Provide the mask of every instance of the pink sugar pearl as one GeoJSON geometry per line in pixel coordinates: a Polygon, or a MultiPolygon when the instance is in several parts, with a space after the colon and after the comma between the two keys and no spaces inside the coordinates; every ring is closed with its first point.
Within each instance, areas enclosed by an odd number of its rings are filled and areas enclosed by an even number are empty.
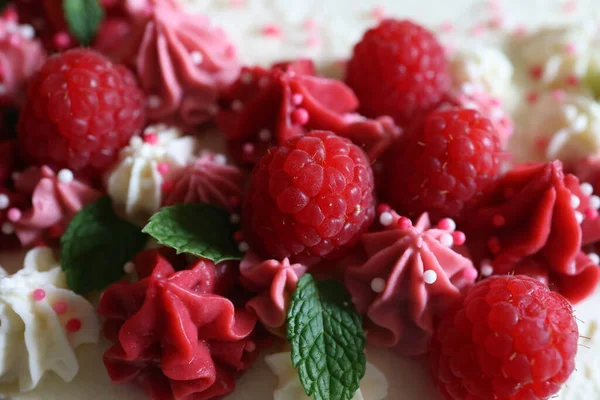
{"type": "Polygon", "coordinates": [[[39,301],[43,300],[46,296],[46,292],[42,289],[37,289],[33,291],[32,296],[35,301],[39,301]]]}

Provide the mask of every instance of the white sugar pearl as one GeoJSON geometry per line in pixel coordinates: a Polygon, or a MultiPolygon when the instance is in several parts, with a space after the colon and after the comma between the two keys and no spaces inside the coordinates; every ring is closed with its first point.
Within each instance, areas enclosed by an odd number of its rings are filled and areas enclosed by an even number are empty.
{"type": "Polygon", "coordinates": [[[389,212],[384,212],[380,214],[379,222],[384,226],[388,226],[392,224],[393,220],[393,215],[389,212]]]}
{"type": "Polygon", "coordinates": [[[58,174],[58,179],[60,182],[67,183],[71,183],[74,179],[74,175],[72,171],[68,169],[61,169],[58,174]]]}
{"type": "Polygon", "coordinates": [[[385,287],[385,280],[381,278],[374,278],[371,282],[371,290],[372,288],[373,292],[380,293],[384,291],[385,287]]]}
{"type": "Polygon", "coordinates": [[[7,222],[1,226],[1,231],[6,235],[10,235],[14,233],[14,227],[11,223],[7,222]]]}
{"type": "Polygon", "coordinates": [[[596,210],[600,208],[600,197],[596,195],[592,195],[590,198],[590,200],[589,204],[591,208],[596,209],[596,210]]]}
{"type": "Polygon", "coordinates": [[[10,201],[9,197],[5,194],[0,194],[0,210],[4,210],[8,208],[10,205],[10,201]]]}
{"type": "Polygon", "coordinates": [[[577,209],[580,206],[581,202],[580,198],[577,196],[573,194],[571,195],[570,204],[573,209],[577,209]]]}
{"type": "Polygon", "coordinates": [[[240,222],[240,216],[237,214],[231,214],[230,217],[230,222],[234,224],[236,224],[240,222]]]}
{"type": "Polygon", "coordinates": [[[227,163],[227,159],[225,155],[221,154],[216,154],[214,157],[214,161],[215,163],[220,165],[224,165],[227,163]]]}
{"type": "Polygon", "coordinates": [[[123,269],[126,274],[131,274],[136,271],[135,270],[136,267],[134,263],[132,262],[126,262],[123,269]]]}
{"type": "Polygon", "coordinates": [[[591,184],[586,182],[580,185],[580,189],[584,195],[589,196],[591,196],[593,193],[593,188],[591,184]]]}
{"type": "Polygon", "coordinates": [[[243,72],[240,76],[241,83],[248,84],[252,83],[253,79],[253,75],[249,72],[243,72]]]}
{"type": "Polygon", "coordinates": [[[234,100],[231,105],[231,109],[236,112],[238,112],[242,110],[244,106],[242,102],[239,100],[234,100]]]}
{"type": "Polygon", "coordinates": [[[248,251],[249,250],[249,246],[248,243],[244,242],[240,242],[238,245],[238,247],[239,251],[244,253],[248,251]]]}
{"type": "Polygon", "coordinates": [[[493,267],[489,264],[489,260],[488,262],[483,262],[480,269],[481,271],[481,275],[484,276],[491,276],[493,273],[493,267]]]}
{"type": "Polygon", "coordinates": [[[588,257],[594,264],[600,264],[600,256],[598,254],[594,253],[590,253],[589,252],[588,257]]]}
{"type": "Polygon", "coordinates": [[[270,131],[267,129],[263,129],[259,131],[258,136],[261,141],[268,141],[270,140],[272,136],[270,131]]]}
{"type": "Polygon", "coordinates": [[[454,239],[451,234],[447,233],[445,233],[440,236],[440,243],[447,247],[452,247],[454,244],[454,239]]]}
{"type": "Polygon", "coordinates": [[[579,224],[581,224],[582,223],[584,219],[584,215],[580,212],[576,211],[575,214],[576,219],[579,224]]]}
{"type": "Polygon", "coordinates": [[[19,31],[23,38],[28,39],[28,40],[33,39],[35,35],[35,32],[34,27],[28,24],[24,24],[19,26],[19,31]]]}
{"type": "Polygon", "coordinates": [[[162,101],[160,97],[156,95],[152,95],[147,98],[147,104],[149,108],[154,109],[158,108],[162,105],[162,101]]]}
{"type": "Polygon", "coordinates": [[[203,56],[200,52],[196,51],[193,51],[190,55],[192,62],[196,65],[200,65],[203,61],[203,56]]]}
{"type": "Polygon", "coordinates": [[[423,279],[426,284],[432,284],[436,282],[437,278],[437,273],[433,270],[428,270],[423,272],[423,279]]]}
{"type": "Polygon", "coordinates": [[[448,230],[449,232],[453,232],[455,231],[457,226],[456,227],[456,222],[451,218],[446,218],[444,219],[448,224],[449,225],[448,230]]]}

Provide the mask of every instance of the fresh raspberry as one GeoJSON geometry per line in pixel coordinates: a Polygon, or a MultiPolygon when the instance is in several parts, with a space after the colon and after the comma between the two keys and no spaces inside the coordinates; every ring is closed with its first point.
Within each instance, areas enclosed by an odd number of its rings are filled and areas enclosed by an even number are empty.
{"type": "Polygon", "coordinates": [[[383,177],[386,183],[381,185],[383,196],[388,203],[404,215],[414,216],[428,211],[433,221],[444,217],[459,217],[463,209],[481,195],[482,190],[500,173],[501,159],[499,138],[490,121],[474,110],[459,109],[432,112],[420,123],[416,124],[385,156],[383,177]]]}
{"type": "Polygon", "coordinates": [[[404,127],[418,113],[430,109],[439,102],[442,96],[450,88],[450,78],[448,65],[444,50],[433,34],[424,28],[409,21],[384,20],[379,26],[366,32],[362,39],[354,48],[354,53],[347,66],[346,81],[359,97],[362,112],[367,116],[372,118],[383,115],[388,115],[394,118],[398,124],[404,127]]]}
{"type": "Polygon", "coordinates": [[[140,133],[144,123],[144,97],[132,73],[122,66],[114,65],[101,54],[85,49],[75,49],[51,57],[33,79],[29,87],[29,95],[20,119],[18,137],[22,152],[26,160],[32,163],[60,168],[66,167],[78,171],[84,170],[97,174],[107,167],[116,157],[120,148],[124,147],[132,136],[140,133]]]}
{"type": "Polygon", "coordinates": [[[254,250],[263,255],[280,259],[291,258],[293,262],[312,264],[323,258],[333,258],[340,255],[357,240],[358,236],[368,227],[374,216],[375,207],[373,174],[366,154],[349,140],[326,131],[314,131],[304,136],[293,137],[282,145],[272,148],[259,162],[253,172],[243,208],[243,221],[246,239],[254,250]]]}
{"type": "Polygon", "coordinates": [[[553,396],[574,370],[574,360],[577,350],[579,335],[572,308],[565,298],[534,279],[522,276],[495,276],[482,281],[471,288],[458,311],[451,313],[443,320],[433,338],[430,356],[432,374],[439,389],[447,400],[519,400],[523,399],[532,400],[547,399],[553,396]]]}

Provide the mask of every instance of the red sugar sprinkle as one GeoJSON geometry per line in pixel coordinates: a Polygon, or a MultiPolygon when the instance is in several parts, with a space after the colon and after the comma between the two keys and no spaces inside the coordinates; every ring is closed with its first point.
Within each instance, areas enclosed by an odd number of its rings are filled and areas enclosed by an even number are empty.
{"type": "Polygon", "coordinates": [[[158,143],[158,136],[154,133],[146,133],[143,138],[144,142],[148,143],[149,144],[154,145],[158,143]]]}
{"type": "Polygon", "coordinates": [[[81,320],[74,318],[75,319],[71,319],[67,322],[66,327],[67,332],[72,333],[78,332],[81,329],[82,325],[81,320]]]}
{"type": "Polygon", "coordinates": [[[455,245],[459,246],[464,244],[466,241],[466,236],[464,232],[460,231],[456,231],[452,233],[452,234],[454,245],[455,245]]]}
{"type": "Polygon", "coordinates": [[[397,223],[399,228],[402,229],[406,229],[412,226],[412,223],[410,219],[406,217],[402,216],[403,217],[400,217],[397,223]]]}
{"type": "Polygon", "coordinates": [[[45,290],[41,289],[37,289],[33,291],[32,296],[35,302],[43,300],[46,296],[46,294],[45,290]]]}
{"type": "Polygon", "coordinates": [[[532,104],[536,102],[537,102],[539,96],[538,95],[536,92],[529,92],[528,94],[527,92],[526,98],[528,103],[532,104]]]}
{"type": "Polygon", "coordinates": [[[58,32],[54,37],[53,42],[57,49],[62,50],[63,50],[67,48],[71,45],[71,37],[65,32],[58,32]]]}
{"type": "Polygon", "coordinates": [[[66,302],[64,301],[58,301],[52,305],[52,307],[54,311],[57,315],[61,315],[66,313],[68,309],[68,306],[66,302]]]}
{"type": "Polygon", "coordinates": [[[276,37],[280,37],[282,34],[281,30],[277,25],[273,24],[267,24],[262,28],[261,33],[265,36],[276,37]]]}
{"type": "Polygon", "coordinates": [[[161,175],[165,175],[169,172],[170,168],[169,164],[165,163],[166,162],[162,162],[157,165],[157,169],[158,171],[161,175]]]}
{"type": "Polygon", "coordinates": [[[305,125],[309,120],[309,115],[307,110],[303,108],[298,108],[292,112],[291,117],[293,123],[300,125],[305,125]]]}
{"type": "Polygon", "coordinates": [[[574,75],[569,75],[566,79],[566,83],[571,86],[578,86],[580,82],[578,77],[574,75]]]}
{"type": "Polygon", "coordinates": [[[531,77],[536,80],[540,79],[543,73],[543,68],[541,65],[532,66],[529,72],[531,77]]]}
{"type": "Polygon", "coordinates": [[[389,204],[385,203],[380,203],[377,207],[377,213],[380,214],[384,212],[388,212],[391,211],[391,208],[389,204]]]}

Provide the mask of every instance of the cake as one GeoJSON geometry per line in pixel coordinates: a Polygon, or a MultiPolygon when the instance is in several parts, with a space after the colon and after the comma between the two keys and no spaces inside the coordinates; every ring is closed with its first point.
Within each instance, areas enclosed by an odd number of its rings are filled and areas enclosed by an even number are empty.
{"type": "Polygon", "coordinates": [[[15,400],[66,399],[320,399],[410,400],[417,399],[593,399],[600,396],[598,337],[600,197],[600,110],[599,5],[585,0],[456,0],[445,5],[435,1],[139,0],[102,0],[85,2],[86,25],[71,8],[46,1],[14,0],[0,18],[0,261],[0,398],[15,400]],[[321,388],[302,352],[303,328],[312,327],[304,316],[319,316],[316,304],[346,322],[337,326],[339,341],[323,342],[336,349],[337,369],[326,370],[337,388],[321,388]]]}

